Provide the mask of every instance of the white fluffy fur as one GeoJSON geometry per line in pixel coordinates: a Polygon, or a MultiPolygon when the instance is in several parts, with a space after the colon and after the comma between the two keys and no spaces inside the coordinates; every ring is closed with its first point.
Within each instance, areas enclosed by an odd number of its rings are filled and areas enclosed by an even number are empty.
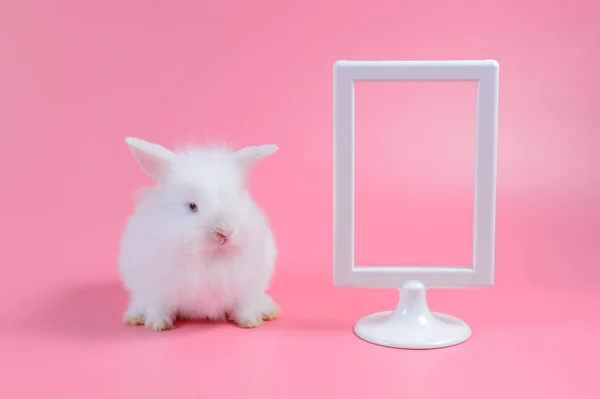
{"type": "Polygon", "coordinates": [[[246,173],[263,158],[277,151],[277,146],[269,145],[245,148],[236,152],[220,147],[191,148],[175,153],[155,144],[129,137],[126,141],[139,164],[158,183],[144,191],[135,211],[129,220],[122,237],[119,267],[124,284],[130,295],[130,303],[123,320],[131,324],[143,324],[150,329],[159,330],[171,328],[176,317],[188,318],[231,319],[240,327],[254,327],[279,316],[279,307],[266,292],[273,272],[276,255],[276,245],[266,217],[253,200],[245,187],[246,173]],[[225,245],[215,237],[216,230],[230,235],[225,245]],[[192,212],[189,203],[197,204],[197,212],[192,212]]]}

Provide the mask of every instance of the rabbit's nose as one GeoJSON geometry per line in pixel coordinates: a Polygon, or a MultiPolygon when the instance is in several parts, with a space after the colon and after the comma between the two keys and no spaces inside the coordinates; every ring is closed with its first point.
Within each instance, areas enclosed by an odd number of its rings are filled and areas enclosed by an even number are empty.
{"type": "Polygon", "coordinates": [[[226,244],[232,232],[228,230],[222,230],[220,229],[215,231],[215,238],[216,236],[218,242],[222,245],[226,244]]]}
{"type": "Polygon", "coordinates": [[[216,231],[215,234],[218,238],[225,239],[228,237],[228,234],[224,234],[226,233],[220,231],[216,231]]]}

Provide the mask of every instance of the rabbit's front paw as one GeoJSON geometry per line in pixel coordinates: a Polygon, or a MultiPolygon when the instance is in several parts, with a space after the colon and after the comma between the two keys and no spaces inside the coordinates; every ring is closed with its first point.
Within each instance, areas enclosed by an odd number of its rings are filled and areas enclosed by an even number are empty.
{"type": "Polygon", "coordinates": [[[280,308],[272,299],[269,295],[263,294],[257,300],[241,303],[233,313],[232,318],[237,326],[243,328],[254,328],[260,326],[263,322],[263,320],[268,321],[277,319],[281,313],[280,308]]]}
{"type": "Polygon", "coordinates": [[[125,324],[136,325],[144,325],[145,323],[145,318],[143,313],[133,313],[125,312],[123,316],[123,321],[125,324]]]}
{"type": "Polygon", "coordinates": [[[265,295],[264,303],[262,307],[262,312],[261,312],[263,320],[267,321],[271,321],[275,320],[279,318],[281,314],[281,309],[278,304],[274,302],[270,296],[265,295]]]}
{"type": "Polygon", "coordinates": [[[127,310],[123,313],[123,321],[125,324],[136,325],[145,325],[145,307],[139,306],[136,302],[132,302],[127,310]]]}
{"type": "Polygon", "coordinates": [[[165,311],[160,311],[156,309],[151,308],[147,310],[145,317],[145,322],[144,324],[146,328],[156,331],[160,331],[167,330],[174,328],[173,319],[169,313],[165,311]]]}
{"type": "Polygon", "coordinates": [[[238,327],[243,328],[255,328],[260,326],[263,322],[262,318],[254,316],[253,317],[249,317],[235,321],[235,323],[238,327]]]}
{"type": "Polygon", "coordinates": [[[156,320],[148,319],[145,320],[145,327],[152,330],[156,331],[160,331],[172,329],[174,328],[173,321],[169,318],[163,318],[165,319],[160,319],[156,320]]]}

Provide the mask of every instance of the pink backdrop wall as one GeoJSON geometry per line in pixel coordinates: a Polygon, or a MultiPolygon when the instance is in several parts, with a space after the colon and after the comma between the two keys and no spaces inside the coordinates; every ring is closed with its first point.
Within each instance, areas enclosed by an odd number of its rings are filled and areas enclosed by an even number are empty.
{"type": "MultiPolygon", "coordinates": [[[[62,306],[94,308],[95,317],[118,321],[125,299],[115,282],[118,241],[126,218],[131,211],[134,188],[149,181],[136,166],[122,138],[135,135],[170,146],[191,139],[220,138],[237,146],[274,142],[281,150],[252,174],[253,193],[269,214],[279,242],[280,258],[274,287],[291,319],[301,314],[304,321],[317,323],[327,317],[302,310],[311,299],[301,300],[310,284],[320,289],[322,308],[336,314],[367,297],[360,290],[349,292],[332,288],[332,64],[339,59],[497,59],[501,64],[496,284],[493,293],[520,289],[595,288],[600,281],[600,248],[597,227],[600,222],[599,133],[600,111],[600,4],[594,0],[565,2],[528,0],[488,1],[264,1],[54,1],[12,0],[0,2],[0,179],[2,186],[0,217],[1,310],[16,331],[41,304],[50,303],[65,292],[76,292],[62,306]]],[[[470,259],[474,87],[459,84],[439,86],[360,85],[357,90],[358,191],[358,257],[366,263],[462,263],[470,259]]],[[[371,292],[362,313],[393,304],[393,294],[371,292]]],[[[40,324],[60,323],[59,313],[39,312],[40,324]]],[[[87,321],[97,335],[120,329],[87,321]]]]}

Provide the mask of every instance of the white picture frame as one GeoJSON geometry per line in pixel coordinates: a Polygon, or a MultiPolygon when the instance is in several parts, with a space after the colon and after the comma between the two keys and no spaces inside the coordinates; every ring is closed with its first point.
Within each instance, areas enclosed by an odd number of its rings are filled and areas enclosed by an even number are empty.
{"type": "MultiPolygon", "coordinates": [[[[404,292],[407,286],[423,290],[423,302],[426,288],[447,288],[491,286],[494,281],[494,265],[497,144],[499,85],[499,64],[496,60],[436,61],[337,61],[334,65],[333,83],[334,89],[333,125],[334,147],[334,285],[376,288],[397,288],[404,292]],[[354,84],[358,81],[477,81],[477,102],[475,174],[474,223],[472,255],[472,264],[467,267],[452,267],[441,265],[419,266],[398,266],[354,265],[354,153],[354,84]]],[[[432,344],[396,345],[392,343],[386,346],[409,347],[432,347],[432,344]]],[[[405,297],[413,295],[405,292],[405,297]]]]}

